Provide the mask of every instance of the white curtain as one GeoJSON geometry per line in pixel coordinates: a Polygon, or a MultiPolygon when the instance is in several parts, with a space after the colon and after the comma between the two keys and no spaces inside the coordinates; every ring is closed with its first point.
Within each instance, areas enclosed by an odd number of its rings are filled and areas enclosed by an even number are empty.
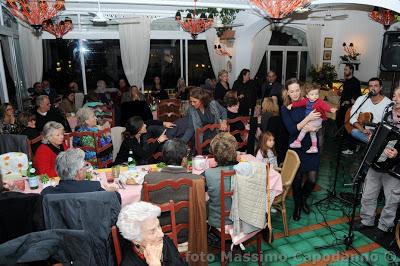
{"type": "Polygon", "coordinates": [[[21,51],[23,68],[24,72],[25,81],[28,87],[33,86],[34,83],[42,80],[43,70],[43,53],[42,38],[34,35],[31,28],[28,27],[19,23],[18,22],[19,34],[19,40],[21,51]]]}
{"type": "Polygon", "coordinates": [[[316,68],[320,64],[321,48],[321,32],[322,26],[317,24],[309,24],[311,25],[307,25],[307,34],[306,32],[307,39],[307,43],[309,50],[309,55],[311,62],[311,64],[315,66],[316,68]]]}
{"type": "Polygon", "coordinates": [[[254,78],[257,73],[258,70],[262,61],[264,55],[267,49],[272,33],[271,28],[268,24],[268,26],[259,31],[253,39],[252,46],[251,57],[250,70],[251,78],[254,78]]]}
{"type": "Polygon", "coordinates": [[[218,72],[223,69],[227,70],[227,63],[228,57],[219,55],[215,53],[214,48],[214,43],[218,37],[214,28],[211,28],[205,32],[208,51],[212,67],[216,78],[218,78],[218,72]]]}
{"type": "Polygon", "coordinates": [[[124,21],[124,23],[119,25],[119,33],[121,54],[121,58],[124,72],[128,80],[131,85],[142,86],[148,65],[150,52],[150,19],[143,17],[139,19],[124,21]]]}

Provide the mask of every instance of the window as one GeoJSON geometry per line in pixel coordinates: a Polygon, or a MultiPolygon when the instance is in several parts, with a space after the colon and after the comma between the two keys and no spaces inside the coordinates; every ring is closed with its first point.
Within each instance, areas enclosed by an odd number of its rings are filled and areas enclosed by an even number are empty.
{"type": "MultiPolygon", "coordinates": [[[[82,83],[81,66],[79,48],[79,40],[68,40],[62,39],[58,40],[52,39],[43,40],[43,56],[44,60],[43,69],[43,78],[47,78],[51,80],[53,86],[59,94],[63,93],[63,90],[67,88],[69,82],[76,81],[81,89],[83,87],[82,83]]],[[[34,84],[28,84],[28,86],[32,86],[34,84]]]]}
{"type": "Polygon", "coordinates": [[[119,40],[114,39],[112,40],[84,40],[83,42],[85,54],[85,64],[87,88],[90,90],[96,89],[98,80],[104,80],[109,88],[114,88],[118,86],[117,82],[121,78],[126,78],[124,73],[122,64],[119,40]]]}
{"type": "Polygon", "coordinates": [[[307,73],[308,59],[307,45],[306,36],[304,32],[298,29],[290,27],[283,27],[272,31],[271,38],[266,53],[263,58],[261,65],[257,73],[256,78],[261,81],[264,81],[268,70],[274,70],[277,75],[277,80],[283,84],[286,80],[292,77],[296,77],[302,81],[306,80],[307,73]]]}
{"type": "Polygon", "coordinates": [[[162,86],[166,89],[175,88],[178,80],[181,76],[180,44],[180,40],[151,40],[150,49],[150,54],[148,67],[144,81],[146,90],[152,87],[153,80],[156,75],[160,77],[162,86]]]}
{"type": "Polygon", "coordinates": [[[189,40],[188,43],[188,84],[192,86],[199,86],[204,83],[206,78],[215,78],[213,70],[211,64],[206,41],[204,40],[189,40]]]}

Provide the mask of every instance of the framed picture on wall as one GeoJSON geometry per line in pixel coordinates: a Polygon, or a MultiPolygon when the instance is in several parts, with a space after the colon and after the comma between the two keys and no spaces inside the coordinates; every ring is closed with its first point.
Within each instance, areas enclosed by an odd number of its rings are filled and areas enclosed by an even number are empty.
{"type": "Polygon", "coordinates": [[[327,61],[331,60],[332,54],[332,50],[324,50],[323,53],[323,60],[326,61],[327,61]]]}
{"type": "Polygon", "coordinates": [[[324,48],[332,48],[333,46],[333,38],[327,37],[324,39],[324,48]]]}

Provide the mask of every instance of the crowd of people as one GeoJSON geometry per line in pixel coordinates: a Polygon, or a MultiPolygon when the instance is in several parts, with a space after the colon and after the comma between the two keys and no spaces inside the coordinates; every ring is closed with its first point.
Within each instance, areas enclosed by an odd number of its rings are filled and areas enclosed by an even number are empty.
{"type": "MultiPolygon", "coordinates": [[[[258,144],[254,154],[258,160],[272,166],[272,174],[279,175],[275,171],[284,160],[287,149],[292,148],[299,156],[301,164],[292,184],[294,205],[293,220],[300,221],[302,213],[309,214],[311,210],[308,200],[317,182],[321,155],[319,133],[328,112],[336,113],[338,129],[345,123],[344,114],[351,108],[351,117],[349,121],[353,128],[344,138],[354,138],[363,143],[368,143],[374,131],[359,120],[359,114],[367,112],[372,113],[372,122],[381,122],[385,108],[392,102],[382,94],[382,81],[377,78],[371,78],[368,83],[370,94],[361,96],[360,83],[353,75],[354,69],[353,65],[346,65],[344,82],[339,109],[333,108],[319,98],[320,86],[312,83],[301,84],[296,78],[289,78],[283,86],[278,82],[276,73],[272,71],[267,72],[265,82],[260,86],[250,78],[250,70],[243,69],[231,88],[229,84],[229,73],[222,69],[218,74],[218,81],[208,79],[202,87],[187,87],[183,78],[177,81],[176,98],[190,103],[181,118],[173,123],[155,120],[149,104],[149,98],[142,94],[137,86],[129,86],[126,80],[120,79],[119,88],[108,88],[104,81],[98,81],[96,90],[88,94],[84,107],[76,109],[74,93],[80,90],[75,82],[71,82],[68,90],[60,101],[57,91],[52,88],[48,80],[33,85],[32,100],[36,106],[33,112],[22,112],[16,117],[12,104],[4,104],[0,125],[1,134],[25,134],[30,140],[42,135],[42,143],[36,148],[33,162],[38,174],[46,174],[50,177],[60,176],[61,180],[57,187],[44,189],[41,194],[87,192],[104,190],[99,183],[84,181],[84,175],[88,166],[86,162],[92,162],[98,155],[91,151],[76,149],[82,146],[93,146],[94,139],[90,136],[73,139],[71,148],[64,140],[64,132],[99,132],[111,124],[99,125],[93,107],[104,104],[112,105],[114,112],[119,112],[116,124],[126,127],[121,147],[113,164],[123,164],[132,156],[139,165],[152,163],[155,151],[162,151],[162,161],[168,165],[158,173],[150,173],[145,176],[145,181],[151,183],[182,177],[196,179],[201,176],[187,173],[186,162],[189,147],[195,147],[198,141],[212,140],[205,152],[213,155],[218,166],[207,169],[204,173],[209,200],[208,223],[218,228],[221,219],[220,206],[220,170],[232,170],[238,164],[237,157],[238,144],[244,140],[241,134],[231,135],[229,131],[250,129],[250,125],[239,122],[229,125],[228,120],[243,116],[258,118],[258,130],[246,137],[256,139],[258,144]],[[219,124],[219,131],[208,131],[201,135],[199,140],[195,140],[195,130],[210,124],[219,124]],[[73,114],[77,119],[77,126],[71,129],[65,114],[73,114]],[[261,111],[257,111],[257,101],[261,106],[261,111]],[[148,143],[148,138],[155,138],[154,142],[148,143]]],[[[184,265],[172,242],[162,234],[159,224],[164,222],[164,217],[159,218],[160,208],[150,203],[140,202],[128,205],[121,210],[117,224],[124,238],[134,243],[134,249],[124,259],[122,265],[160,265],[160,261],[169,262],[165,265],[184,265]]],[[[361,214],[361,226],[374,226],[376,200],[382,185],[387,199],[377,228],[387,233],[394,224],[395,211],[400,200],[399,180],[371,168],[367,173],[366,189],[363,195],[361,214]]],[[[164,191],[152,194],[152,202],[158,204],[172,200],[189,199],[188,190],[177,191],[164,191]]],[[[395,90],[393,97],[394,105],[388,119],[400,128],[400,87],[395,90]]],[[[169,95],[163,87],[159,77],[155,77],[150,97],[161,100],[168,99],[169,95]]],[[[385,150],[386,157],[399,161],[398,151],[400,142],[393,147],[385,150]]],[[[102,145],[111,143],[111,136],[106,134],[101,137],[102,145]]],[[[187,213],[183,212],[177,215],[177,221],[187,221],[187,213]]],[[[354,147],[346,146],[345,155],[354,152],[354,147]]],[[[225,190],[230,190],[231,181],[226,179],[225,190]]],[[[187,234],[179,235],[180,242],[187,240],[187,234]]],[[[108,161],[111,150],[102,157],[108,161]]],[[[233,223],[227,217],[226,224],[233,223]]]]}

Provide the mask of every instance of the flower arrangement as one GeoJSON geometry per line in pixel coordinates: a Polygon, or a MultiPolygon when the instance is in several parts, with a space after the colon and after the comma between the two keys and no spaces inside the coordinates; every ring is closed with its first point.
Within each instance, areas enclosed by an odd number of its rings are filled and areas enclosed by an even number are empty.
{"type": "Polygon", "coordinates": [[[350,43],[348,46],[345,42],[343,44],[343,48],[346,54],[339,57],[344,61],[354,61],[358,59],[358,56],[362,55],[356,50],[356,49],[353,44],[354,43],[350,43]]]}
{"type": "Polygon", "coordinates": [[[331,88],[333,83],[337,78],[337,73],[335,69],[335,66],[329,64],[325,64],[321,67],[317,68],[313,66],[311,68],[308,74],[312,77],[312,81],[321,85],[321,88],[329,89],[331,88]]]}

